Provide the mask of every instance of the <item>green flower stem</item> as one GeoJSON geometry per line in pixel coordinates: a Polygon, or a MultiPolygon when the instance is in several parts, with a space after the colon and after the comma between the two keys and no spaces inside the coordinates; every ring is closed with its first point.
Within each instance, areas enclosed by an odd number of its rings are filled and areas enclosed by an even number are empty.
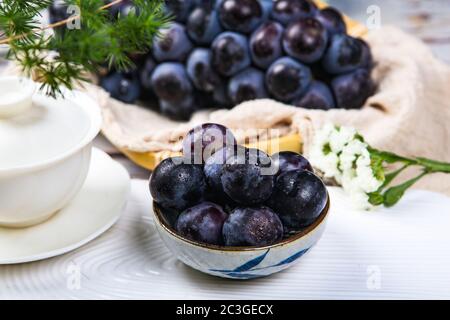
{"type": "Polygon", "coordinates": [[[433,160],[421,157],[409,158],[397,155],[391,152],[383,151],[369,147],[368,149],[374,159],[380,159],[384,162],[389,164],[398,163],[403,163],[403,166],[392,172],[385,174],[385,179],[383,183],[377,191],[369,194],[369,202],[373,205],[379,205],[383,204],[387,207],[391,207],[397,203],[403,196],[407,189],[408,189],[427,174],[442,172],[440,173],[450,173],[450,163],[433,160]],[[391,187],[385,190],[399,174],[411,166],[418,166],[422,168],[421,174],[399,185],[391,187]]]}
{"type": "Polygon", "coordinates": [[[419,180],[423,177],[429,173],[427,171],[423,171],[421,174],[416,177],[409,180],[397,186],[392,187],[387,190],[384,194],[384,205],[387,207],[391,207],[395,205],[403,196],[407,189],[411,187],[413,185],[419,180]]]}
{"type": "Polygon", "coordinates": [[[417,161],[417,165],[420,165],[427,169],[427,171],[434,173],[434,172],[449,173],[450,173],[450,163],[447,163],[433,160],[425,158],[416,158],[415,160],[417,161]]]}
{"type": "MultiPolygon", "coordinates": [[[[387,207],[391,207],[397,203],[403,196],[407,190],[426,175],[434,173],[450,173],[450,163],[443,162],[420,157],[416,157],[410,158],[398,155],[392,152],[380,150],[367,146],[370,156],[370,164],[373,176],[379,181],[382,182],[380,187],[374,192],[367,193],[368,198],[368,202],[374,206],[383,205],[387,207]],[[398,185],[391,186],[394,180],[404,171],[411,166],[418,167],[421,173],[415,177],[398,185]],[[402,164],[399,168],[391,172],[386,172],[386,164],[402,164]]],[[[324,155],[330,152],[329,145],[325,145],[323,151],[324,155]]],[[[358,134],[353,138],[364,142],[364,138],[358,134]]]]}
{"type": "Polygon", "coordinates": [[[409,164],[405,164],[407,165],[404,165],[400,168],[392,172],[384,174],[384,181],[377,191],[368,194],[369,198],[369,203],[370,203],[375,206],[383,204],[385,204],[386,198],[384,193],[383,195],[383,190],[402,172],[407,168],[409,167],[409,164]]]}
{"type": "Polygon", "coordinates": [[[377,150],[369,147],[369,151],[371,154],[381,158],[387,163],[393,164],[391,163],[401,162],[408,166],[416,165],[421,166],[427,171],[431,173],[441,172],[444,173],[450,173],[450,163],[443,162],[429,159],[421,157],[413,158],[409,158],[397,155],[391,152],[377,150]]]}
{"type": "Polygon", "coordinates": [[[385,174],[385,179],[383,183],[380,187],[378,191],[379,192],[380,192],[386,187],[402,172],[411,165],[407,164],[392,172],[385,174]]]}
{"type": "Polygon", "coordinates": [[[369,150],[370,154],[383,159],[386,163],[390,163],[390,164],[394,163],[401,162],[405,164],[412,165],[416,164],[418,162],[414,159],[412,159],[397,155],[391,152],[378,150],[370,147],[368,147],[368,152],[369,150]]]}

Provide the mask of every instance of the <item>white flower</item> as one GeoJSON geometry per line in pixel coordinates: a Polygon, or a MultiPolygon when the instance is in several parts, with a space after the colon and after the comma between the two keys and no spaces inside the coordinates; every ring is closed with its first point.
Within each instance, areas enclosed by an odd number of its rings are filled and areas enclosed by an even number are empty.
{"type": "MultiPolygon", "coordinates": [[[[351,140],[344,146],[340,155],[340,169],[343,171],[351,170],[356,165],[356,161],[359,156],[367,152],[367,144],[359,140],[351,140]]],[[[370,160],[369,163],[370,165],[370,160]]]]}
{"type": "Polygon", "coordinates": [[[368,209],[372,207],[368,202],[368,193],[375,192],[382,185],[383,181],[377,179],[374,174],[371,164],[370,152],[367,149],[368,145],[357,140],[353,140],[347,147],[345,147],[340,157],[341,161],[341,169],[343,173],[342,185],[345,191],[349,193],[353,203],[359,208],[364,209],[368,209]]]}
{"type": "Polygon", "coordinates": [[[341,172],[340,172],[338,167],[339,159],[338,155],[337,155],[333,153],[330,153],[324,156],[323,156],[320,162],[320,167],[321,167],[325,177],[330,178],[336,177],[335,178],[340,180],[341,172]]]}
{"type": "Polygon", "coordinates": [[[330,145],[331,141],[330,140],[331,136],[337,131],[335,126],[331,124],[326,124],[315,136],[314,141],[311,150],[310,155],[310,159],[313,164],[323,172],[325,177],[330,178],[334,178],[339,181],[340,180],[339,159],[338,155],[332,152],[330,145]]]}
{"type": "Polygon", "coordinates": [[[331,133],[330,138],[330,146],[331,150],[335,153],[337,153],[341,152],[346,145],[354,139],[356,134],[356,130],[354,128],[348,127],[341,127],[338,129],[336,129],[331,133]]]}
{"type": "Polygon", "coordinates": [[[360,187],[363,191],[367,193],[374,192],[382,185],[383,181],[377,179],[374,175],[373,168],[372,170],[370,159],[370,155],[368,156],[360,156],[357,161],[356,174],[356,179],[360,187]],[[366,161],[368,157],[369,162],[366,161]]]}
{"type": "Polygon", "coordinates": [[[373,206],[368,202],[369,198],[369,196],[364,192],[363,192],[354,191],[349,193],[350,198],[353,205],[356,209],[368,210],[373,209],[373,206]]]}
{"type": "Polygon", "coordinates": [[[321,130],[316,133],[315,137],[315,141],[321,143],[321,144],[328,143],[331,135],[336,129],[336,128],[333,124],[329,123],[328,123],[324,125],[321,130]]]}
{"type": "Polygon", "coordinates": [[[313,165],[324,173],[325,178],[334,178],[350,196],[353,202],[358,208],[367,209],[371,208],[368,194],[377,190],[382,185],[383,181],[379,179],[374,175],[370,153],[368,150],[368,144],[363,141],[358,137],[357,132],[354,128],[346,127],[336,127],[331,124],[327,124],[316,134],[310,155],[310,159],[313,165]]]}

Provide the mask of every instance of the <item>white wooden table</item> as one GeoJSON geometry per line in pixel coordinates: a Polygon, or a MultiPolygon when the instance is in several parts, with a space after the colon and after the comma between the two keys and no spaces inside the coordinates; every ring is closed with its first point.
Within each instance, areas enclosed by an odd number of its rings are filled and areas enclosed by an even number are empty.
{"type": "Polygon", "coordinates": [[[165,246],[156,231],[151,215],[151,201],[146,180],[134,180],[130,197],[125,211],[117,224],[104,234],[84,247],[62,256],[43,261],[20,265],[0,266],[0,298],[57,299],[367,299],[450,299],[450,234],[447,229],[450,224],[450,197],[422,191],[410,191],[403,201],[391,210],[382,209],[375,212],[358,212],[348,207],[349,200],[339,188],[329,188],[332,206],[325,233],[316,246],[300,259],[298,264],[284,271],[266,278],[247,281],[220,279],[200,273],[178,262],[165,246]]]}

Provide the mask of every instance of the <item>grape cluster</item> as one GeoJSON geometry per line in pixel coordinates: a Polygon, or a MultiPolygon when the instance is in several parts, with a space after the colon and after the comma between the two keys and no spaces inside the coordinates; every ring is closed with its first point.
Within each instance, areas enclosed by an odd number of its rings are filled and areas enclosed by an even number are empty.
{"type": "Polygon", "coordinates": [[[238,145],[231,131],[219,124],[207,123],[192,129],[183,140],[183,156],[165,159],[155,168],[150,181],[150,191],[154,200],[162,211],[164,218],[182,237],[204,243],[229,246],[262,246],[271,245],[312,224],[324,210],[328,199],[326,189],[322,182],[314,173],[309,161],[301,155],[293,152],[281,152],[271,156],[258,149],[251,149],[238,145]]]}
{"type": "MultiPolygon", "coordinates": [[[[243,101],[261,98],[272,98],[298,107],[328,110],[334,108],[360,108],[373,92],[374,87],[370,76],[373,63],[370,48],[364,40],[350,36],[346,32],[346,26],[340,12],[330,7],[321,10],[310,0],[167,0],[165,9],[174,16],[175,20],[152,44],[151,52],[133,57],[137,68],[128,72],[111,71],[101,79],[100,83],[114,98],[130,103],[139,99],[155,105],[160,112],[174,119],[187,120],[193,112],[204,107],[231,107],[243,101]]],[[[132,1],[127,0],[110,8],[111,16],[126,15],[135,12],[132,1]]],[[[61,12],[52,7],[50,12],[53,17],[61,17],[61,12]]]]}

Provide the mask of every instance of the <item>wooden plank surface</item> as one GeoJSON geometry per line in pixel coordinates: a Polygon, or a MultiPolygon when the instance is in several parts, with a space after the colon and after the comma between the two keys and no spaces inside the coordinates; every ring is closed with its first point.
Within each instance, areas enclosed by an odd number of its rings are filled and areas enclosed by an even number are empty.
{"type": "MultiPolygon", "coordinates": [[[[450,0],[357,0],[329,0],[328,3],[344,12],[351,17],[365,24],[370,24],[370,18],[374,8],[379,9],[381,26],[388,25],[395,25],[410,33],[414,34],[420,38],[430,46],[437,57],[449,63],[450,63],[450,0]]],[[[102,137],[99,137],[94,144],[104,150],[121,163],[128,169],[132,178],[147,179],[150,172],[137,166],[121,154],[102,137]]]]}

